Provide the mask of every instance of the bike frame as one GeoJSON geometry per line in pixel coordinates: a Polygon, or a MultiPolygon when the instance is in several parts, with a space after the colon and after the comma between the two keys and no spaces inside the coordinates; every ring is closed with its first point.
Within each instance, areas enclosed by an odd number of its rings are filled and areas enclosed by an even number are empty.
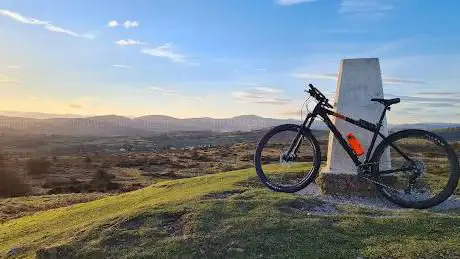
{"type": "MultiPolygon", "coordinates": [[[[288,154],[292,152],[296,153],[302,141],[301,135],[304,130],[309,129],[314,121],[318,116],[322,118],[326,125],[334,135],[338,142],[347,153],[357,167],[368,164],[372,158],[374,146],[378,135],[382,138],[382,141],[386,143],[396,150],[399,154],[407,160],[413,162],[410,158],[405,155],[401,150],[392,143],[388,141],[386,137],[380,132],[384,118],[389,107],[385,107],[377,124],[371,123],[362,119],[358,120],[353,119],[323,107],[322,103],[318,103],[313,110],[305,119],[301,126],[300,130],[290,147],[288,154]],[[357,156],[340,133],[329,117],[329,115],[335,116],[337,118],[374,133],[364,161],[362,163],[357,156]]],[[[412,169],[412,167],[404,167],[396,169],[379,171],[380,174],[388,174],[412,169]]]]}

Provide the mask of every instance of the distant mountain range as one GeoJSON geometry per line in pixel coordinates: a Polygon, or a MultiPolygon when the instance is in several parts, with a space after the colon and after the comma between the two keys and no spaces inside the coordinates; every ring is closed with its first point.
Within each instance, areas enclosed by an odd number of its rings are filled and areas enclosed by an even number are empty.
{"type": "Polygon", "coordinates": [[[113,115],[79,118],[51,118],[41,119],[20,117],[0,116],[0,133],[7,133],[32,134],[43,134],[66,135],[79,136],[83,135],[106,136],[147,136],[153,133],[188,131],[212,131],[216,132],[247,131],[266,128],[285,123],[299,123],[299,121],[278,119],[264,118],[258,116],[250,115],[239,116],[226,119],[200,118],[179,119],[173,117],[158,115],[152,115],[135,118],[131,118],[113,115]]]}
{"type": "MultiPolygon", "coordinates": [[[[36,113],[8,112],[0,112],[0,133],[37,134],[45,134],[81,136],[87,135],[100,136],[147,136],[157,133],[185,131],[211,131],[218,132],[247,131],[266,128],[287,123],[293,123],[297,124],[301,121],[290,119],[279,119],[265,118],[253,115],[246,115],[223,119],[206,118],[192,118],[182,119],[160,115],[151,115],[134,118],[112,115],[85,117],[77,115],[67,115],[36,113]]],[[[430,130],[437,129],[460,127],[460,124],[438,123],[423,123],[419,124],[389,125],[392,130],[396,130],[408,128],[417,128],[430,130]]],[[[324,124],[317,120],[312,128],[319,129],[325,129],[324,124]]]]}
{"type": "Polygon", "coordinates": [[[416,123],[414,124],[405,124],[393,125],[389,125],[392,130],[413,129],[417,129],[430,130],[438,129],[455,128],[460,128],[460,123],[416,123]]]}

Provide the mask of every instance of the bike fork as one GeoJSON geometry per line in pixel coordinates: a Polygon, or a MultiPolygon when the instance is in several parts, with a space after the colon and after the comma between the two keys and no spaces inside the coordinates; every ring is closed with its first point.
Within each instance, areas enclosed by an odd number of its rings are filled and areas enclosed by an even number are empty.
{"type": "Polygon", "coordinates": [[[286,154],[292,154],[290,153],[294,151],[294,156],[296,155],[303,141],[303,131],[306,129],[310,128],[315,118],[315,116],[308,117],[308,115],[304,122],[301,126],[297,135],[290,147],[289,152],[286,154]],[[308,121],[308,126],[307,124],[308,121]]]}

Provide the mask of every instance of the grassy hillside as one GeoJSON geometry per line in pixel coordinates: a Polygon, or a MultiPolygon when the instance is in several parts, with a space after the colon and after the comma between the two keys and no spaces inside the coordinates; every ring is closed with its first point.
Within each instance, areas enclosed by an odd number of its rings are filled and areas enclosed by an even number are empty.
{"type": "Polygon", "coordinates": [[[0,223],[9,220],[27,215],[35,214],[35,212],[47,210],[71,205],[79,203],[87,202],[98,199],[108,196],[108,194],[102,193],[84,193],[78,194],[77,193],[73,194],[47,195],[38,196],[22,197],[0,199],[0,223]]]}
{"type": "Polygon", "coordinates": [[[17,257],[60,258],[111,258],[155,258],[164,257],[219,258],[223,257],[248,258],[286,257],[291,258],[326,258],[391,257],[460,258],[460,214],[454,211],[448,214],[409,210],[393,211],[384,211],[341,205],[328,204],[316,199],[272,192],[259,185],[252,168],[192,178],[161,182],[141,190],[42,212],[7,221],[0,225],[0,256],[4,256],[13,247],[17,257]]]}

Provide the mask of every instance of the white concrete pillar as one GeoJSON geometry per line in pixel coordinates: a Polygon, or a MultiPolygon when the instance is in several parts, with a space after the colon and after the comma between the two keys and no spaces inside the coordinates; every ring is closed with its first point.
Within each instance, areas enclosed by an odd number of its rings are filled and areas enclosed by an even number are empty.
{"type": "MultiPolygon", "coordinates": [[[[381,73],[379,62],[378,58],[362,58],[360,59],[343,59],[340,65],[334,104],[335,111],[346,116],[357,120],[363,119],[372,123],[376,123],[380,117],[384,107],[381,103],[372,102],[371,98],[384,98],[381,73]]],[[[332,133],[330,133],[328,145],[327,166],[324,171],[329,173],[350,174],[356,174],[356,168],[353,162],[348,155],[340,145],[332,133]]],[[[361,143],[366,152],[360,159],[362,162],[367,153],[372,137],[373,133],[342,120],[334,117],[333,122],[345,139],[348,132],[353,133],[361,143]]],[[[384,155],[380,167],[383,168],[389,168],[390,158],[389,150],[384,155]]],[[[388,133],[386,117],[381,132],[386,136],[388,133]]],[[[382,138],[378,137],[374,149],[380,142],[382,138]]]]}

